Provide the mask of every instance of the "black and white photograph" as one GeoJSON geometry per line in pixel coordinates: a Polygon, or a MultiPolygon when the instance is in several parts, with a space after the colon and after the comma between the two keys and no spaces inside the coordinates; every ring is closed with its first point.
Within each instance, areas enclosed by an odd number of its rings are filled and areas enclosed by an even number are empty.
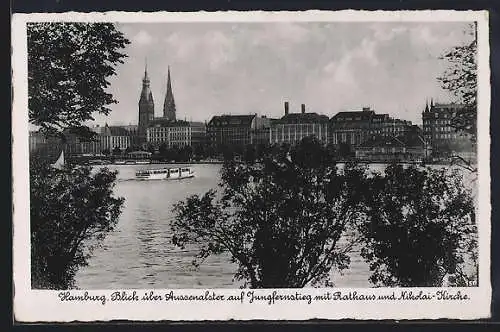
{"type": "Polygon", "coordinates": [[[374,13],[354,12],[345,13],[257,13],[154,14],[18,15],[14,27],[14,74],[13,143],[14,215],[14,270],[18,310],[35,320],[102,319],[109,309],[111,319],[215,319],[394,318],[436,318],[487,317],[489,310],[489,118],[488,25],[486,12],[440,12],[374,13]],[[144,305],[145,316],[119,308],[126,305],[144,305]],[[185,311],[170,314],[164,309],[176,303],[185,311]],[[282,311],[299,310],[295,317],[282,311]]]}

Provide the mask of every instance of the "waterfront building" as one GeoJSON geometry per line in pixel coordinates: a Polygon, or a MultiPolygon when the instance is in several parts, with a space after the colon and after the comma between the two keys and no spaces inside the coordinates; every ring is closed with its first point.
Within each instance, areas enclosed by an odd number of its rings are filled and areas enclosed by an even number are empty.
{"type": "Polygon", "coordinates": [[[101,152],[107,150],[111,151],[118,147],[122,151],[130,147],[131,147],[131,137],[128,131],[124,128],[120,126],[108,126],[106,123],[103,133],[98,136],[98,141],[100,146],[101,152]]]}
{"type": "Polygon", "coordinates": [[[369,162],[387,162],[396,161],[400,162],[423,161],[426,156],[426,145],[424,140],[421,136],[405,134],[400,136],[382,135],[373,136],[364,142],[354,147],[355,157],[359,160],[369,162]]]}
{"type": "Polygon", "coordinates": [[[201,122],[185,121],[173,121],[163,118],[156,118],[150,125],[147,130],[147,142],[156,147],[158,147],[164,143],[168,148],[199,145],[205,143],[206,139],[206,128],[205,123],[201,122]]]}
{"type": "MultiPolygon", "coordinates": [[[[435,103],[432,99],[429,106],[427,102],[422,114],[424,138],[431,146],[435,156],[440,157],[448,157],[452,155],[464,156],[469,160],[475,157],[476,148],[471,136],[464,131],[457,131],[452,121],[462,112],[471,112],[471,108],[466,105],[450,103],[435,103]]],[[[473,121],[477,121],[474,117],[473,121]]]]}
{"type": "Polygon", "coordinates": [[[330,131],[329,142],[335,145],[346,144],[353,147],[357,146],[368,140],[378,136],[389,137],[398,137],[416,130],[410,121],[393,118],[386,114],[378,114],[373,110],[368,107],[364,107],[359,111],[345,111],[337,113],[330,121],[330,131]]]}
{"type": "Polygon", "coordinates": [[[346,111],[340,112],[331,118],[330,123],[330,137],[329,142],[335,145],[346,144],[352,146],[356,146],[364,142],[373,134],[381,134],[383,126],[389,115],[376,115],[375,112],[368,107],[364,107],[361,111],[346,111]]]}
{"type": "Polygon", "coordinates": [[[262,138],[263,134],[265,138],[265,133],[264,129],[269,128],[271,120],[264,116],[258,116],[256,113],[251,115],[225,115],[215,116],[207,123],[207,137],[209,142],[218,146],[226,145],[237,146],[244,146],[250,144],[257,144],[262,138]]]}
{"type": "Polygon", "coordinates": [[[284,143],[292,145],[299,143],[304,138],[314,136],[322,143],[327,144],[328,138],[328,124],[329,120],[327,116],[318,114],[313,112],[306,112],[305,104],[301,104],[301,113],[289,113],[289,102],[284,102],[284,116],[280,119],[274,121],[269,129],[269,144],[282,144],[284,143]]]}

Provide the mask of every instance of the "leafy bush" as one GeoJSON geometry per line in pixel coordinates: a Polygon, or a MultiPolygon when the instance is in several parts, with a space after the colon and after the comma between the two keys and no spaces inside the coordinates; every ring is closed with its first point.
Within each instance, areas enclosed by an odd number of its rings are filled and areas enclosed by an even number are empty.
{"type": "Polygon", "coordinates": [[[384,175],[378,174],[367,181],[365,203],[367,207],[367,220],[360,229],[364,239],[365,245],[360,254],[370,263],[371,276],[370,281],[374,284],[380,286],[421,287],[432,287],[441,286],[443,277],[448,274],[462,277],[462,281],[457,283],[467,283],[462,268],[465,253],[473,253],[472,260],[477,262],[477,231],[475,221],[474,202],[470,191],[464,187],[462,176],[456,171],[422,169],[412,166],[407,168],[395,164],[387,167],[384,175]]]}
{"type": "Polygon", "coordinates": [[[349,252],[352,248],[353,240],[342,246],[339,241],[347,227],[361,218],[360,201],[365,170],[349,164],[344,170],[338,169],[328,156],[326,149],[315,139],[306,139],[290,151],[284,147],[278,153],[265,155],[261,163],[241,163],[228,162],[223,166],[220,193],[213,189],[201,196],[195,195],[177,204],[174,209],[176,217],[172,225],[174,234],[173,243],[181,247],[194,243],[201,247],[194,264],[200,264],[207,256],[227,252],[239,267],[235,278],[254,288],[296,288],[308,285],[330,284],[329,276],[332,268],[343,270],[349,266],[349,252]]]}
{"type": "Polygon", "coordinates": [[[87,264],[87,260],[93,248],[99,245],[106,234],[115,227],[124,199],[113,197],[112,191],[116,177],[116,172],[111,172],[106,169],[102,169],[92,175],[90,167],[66,166],[63,170],[55,169],[44,163],[33,161],[30,166],[30,199],[32,288],[63,289],[74,287],[74,277],[78,268],[87,264]]]}

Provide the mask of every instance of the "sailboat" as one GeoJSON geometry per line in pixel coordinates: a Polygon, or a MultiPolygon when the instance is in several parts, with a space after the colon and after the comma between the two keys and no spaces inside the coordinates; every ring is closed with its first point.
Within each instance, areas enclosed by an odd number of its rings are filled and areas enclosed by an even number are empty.
{"type": "Polygon", "coordinates": [[[65,161],[64,158],[64,150],[62,150],[60,155],[59,157],[54,164],[51,165],[53,168],[58,169],[60,170],[64,168],[65,161]]]}

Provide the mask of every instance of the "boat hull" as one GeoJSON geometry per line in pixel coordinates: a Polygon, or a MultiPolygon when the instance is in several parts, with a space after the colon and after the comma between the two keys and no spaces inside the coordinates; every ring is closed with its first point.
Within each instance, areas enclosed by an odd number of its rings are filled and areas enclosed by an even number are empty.
{"type": "Polygon", "coordinates": [[[140,171],[136,173],[136,179],[139,180],[180,180],[189,178],[193,178],[195,176],[194,172],[189,169],[188,170],[170,169],[153,170],[146,170],[140,171]]]}

